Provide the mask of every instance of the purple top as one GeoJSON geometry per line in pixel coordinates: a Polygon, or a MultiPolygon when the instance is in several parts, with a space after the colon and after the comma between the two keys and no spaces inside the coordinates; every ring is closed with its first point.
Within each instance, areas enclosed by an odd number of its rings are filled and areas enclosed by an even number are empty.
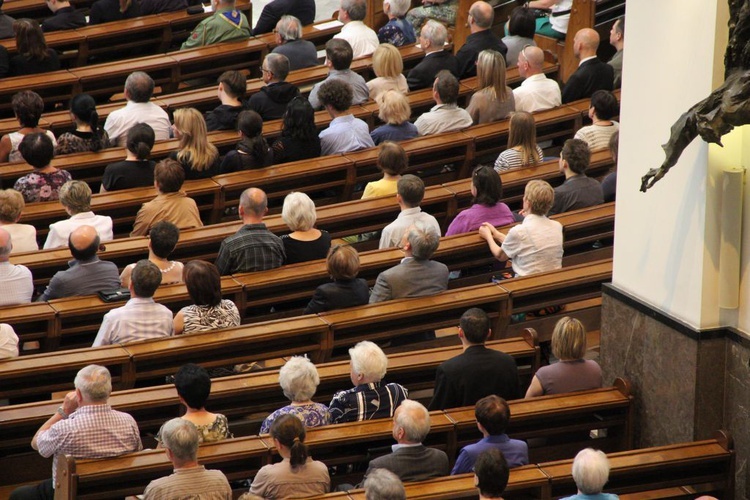
{"type": "Polygon", "coordinates": [[[601,369],[596,361],[580,359],[571,361],[562,361],[540,368],[535,375],[538,379],[543,389],[544,395],[555,394],[559,394],[594,389],[602,387],[602,374],[601,369]]]}
{"type": "Polygon", "coordinates": [[[462,449],[451,472],[451,475],[466,473],[473,471],[474,464],[481,453],[489,449],[496,448],[502,452],[510,468],[521,466],[529,463],[528,456],[528,445],[523,441],[509,438],[505,433],[500,435],[490,436],[482,439],[476,443],[467,446],[462,449]]]}
{"type": "Polygon", "coordinates": [[[514,222],[514,217],[511,211],[505,203],[498,202],[495,206],[489,207],[484,205],[476,204],[458,214],[452,222],[446,231],[445,236],[464,233],[477,230],[483,222],[488,222],[495,226],[500,226],[509,224],[514,222]]]}

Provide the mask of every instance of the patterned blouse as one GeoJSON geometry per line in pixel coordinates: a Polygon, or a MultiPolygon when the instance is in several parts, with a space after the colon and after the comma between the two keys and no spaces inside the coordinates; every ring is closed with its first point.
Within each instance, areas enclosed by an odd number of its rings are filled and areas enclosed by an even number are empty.
{"type": "Polygon", "coordinates": [[[18,179],[15,183],[13,188],[21,193],[26,203],[45,201],[58,200],[59,196],[59,190],[61,186],[72,179],[71,174],[65,170],[59,169],[51,173],[32,172],[18,179]]]}
{"type": "Polygon", "coordinates": [[[274,420],[285,414],[290,414],[295,416],[301,420],[306,428],[324,426],[331,423],[331,417],[327,406],[319,403],[312,403],[298,406],[296,405],[288,405],[277,410],[270,414],[263,422],[260,429],[260,433],[264,434],[268,433],[274,420]]]}
{"type": "Polygon", "coordinates": [[[391,383],[382,385],[378,382],[376,383],[362,384],[351,389],[335,393],[329,406],[332,422],[337,423],[367,420],[381,418],[392,417],[395,410],[404,399],[408,398],[408,390],[399,384],[391,383]]]}
{"type": "MultiPolygon", "coordinates": [[[[212,424],[196,425],[198,431],[200,436],[200,443],[209,443],[235,437],[229,431],[227,418],[222,414],[215,413],[216,418],[212,424]]],[[[154,438],[161,444],[160,432],[154,438]]]]}
{"type": "MultiPolygon", "coordinates": [[[[66,132],[57,138],[57,145],[55,148],[55,156],[59,155],[82,152],[98,151],[95,147],[96,140],[94,136],[93,132],[81,132],[76,130],[72,132],[66,132]]],[[[101,132],[102,136],[100,140],[101,144],[99,149],[104,149],[109,147],[108,133],[103,130],[101,132]]]]}
{"type": "Polygon", "coordinates": [[[184,334],[190,333],[203,332],[237,326],[240,324],[240,317],[239,312],[236,306],[231,300],[223,299],[218,306],[213,307],[200,305],[193,305],[185,307],[181,310],[184,318],[184,334]]]}

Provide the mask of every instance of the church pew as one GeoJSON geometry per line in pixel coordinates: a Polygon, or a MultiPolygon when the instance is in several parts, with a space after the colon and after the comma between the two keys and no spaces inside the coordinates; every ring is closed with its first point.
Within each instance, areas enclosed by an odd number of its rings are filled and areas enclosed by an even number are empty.
{"type": "Polygon", "coordinates": [[[49,110],[53,108],[56,103],[67,101],[78,92],[78,79],[67,70],[60,70],[52,72],[34,75],[27,75],[3,78],[0,82],[0,117],[7,118],[14,117],[11,105],[12,96],[20,91],[32,89],[41,96],[45,103],[45,109],[49,110]]]}

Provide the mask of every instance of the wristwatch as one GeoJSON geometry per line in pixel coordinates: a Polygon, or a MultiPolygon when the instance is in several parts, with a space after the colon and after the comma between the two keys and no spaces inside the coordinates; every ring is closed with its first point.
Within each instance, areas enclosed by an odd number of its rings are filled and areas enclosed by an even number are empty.
{"type": "Polygon", "coordinates": [[[56,411],[56,413],[60,415],[63,419],[67,419],[69,415],[64,411],[63,406],[59,406],[56,411]]]}

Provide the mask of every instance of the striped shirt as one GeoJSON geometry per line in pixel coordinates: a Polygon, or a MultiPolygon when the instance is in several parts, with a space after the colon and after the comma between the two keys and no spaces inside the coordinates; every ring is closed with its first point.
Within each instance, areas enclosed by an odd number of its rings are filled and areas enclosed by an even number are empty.
{"type": "Polygon", "coordinates": [[[195,467],[174,469],[174,473],[169,476],[154,480],[147,486],[143,496],[144,500],[186,500],[190,499],[211,500],[232,500],[232,491],[227,479],[220,470],[207,470],[203,465],[195,467]]]}
{"type": "Polygon", "coordinates": [[[607,126],[597,125],[592,125],[583,127],[577,131],[574,138],[582,140],[588,144],[590,151],[594,151],[608,148],[610,138],[615,132],[619,130],[619,124],[613,121],[611,125],[607,126]]]}
{"type": "Polygon", "coordinates": [[[54,455],[52,470],[54,484],[56,472],[58,456],[68,454],[77,459],[92,459],[118,456],[127,453],[142,450],[139,430],[135,421],[129,414],[114,410],[108,404],[82,405],[66,419],[57,422],[37,436],[38,452],[45,458],[54,455]]]}
{"type": "Polygon", "coordinates": [[[167,337],[173,335],[173,320],[171,311],[163,305],[157,303],[151,298],[145,298],[133,297],[122,307],[114,309],[105,314],[102,323],[92,347],[156,338],[167,337]]]}
{"type": "Polygon", "coordinates": [[[380,382],[359,385],[351,389],[335,393],[329,407],[332,423],[338,423],[392,417],[395,410],[403,400],[408,398],[408,390],[397,383],[390,383],[381,386],[380,382]]]}
{"type": "MultiPolygon", "coordinates": [[[[523,164],[523,157],[521,152],[513,148],[508,148],[499,155],[494,165],[494,169],[498,172],[500,172],[512,169],[524,167],[532,165],[531,163],[523,164]]],[[[538,155],[538,160],[541,161],[544,155],[543,151],[537,144],[536,151],[538,155]]]]}

